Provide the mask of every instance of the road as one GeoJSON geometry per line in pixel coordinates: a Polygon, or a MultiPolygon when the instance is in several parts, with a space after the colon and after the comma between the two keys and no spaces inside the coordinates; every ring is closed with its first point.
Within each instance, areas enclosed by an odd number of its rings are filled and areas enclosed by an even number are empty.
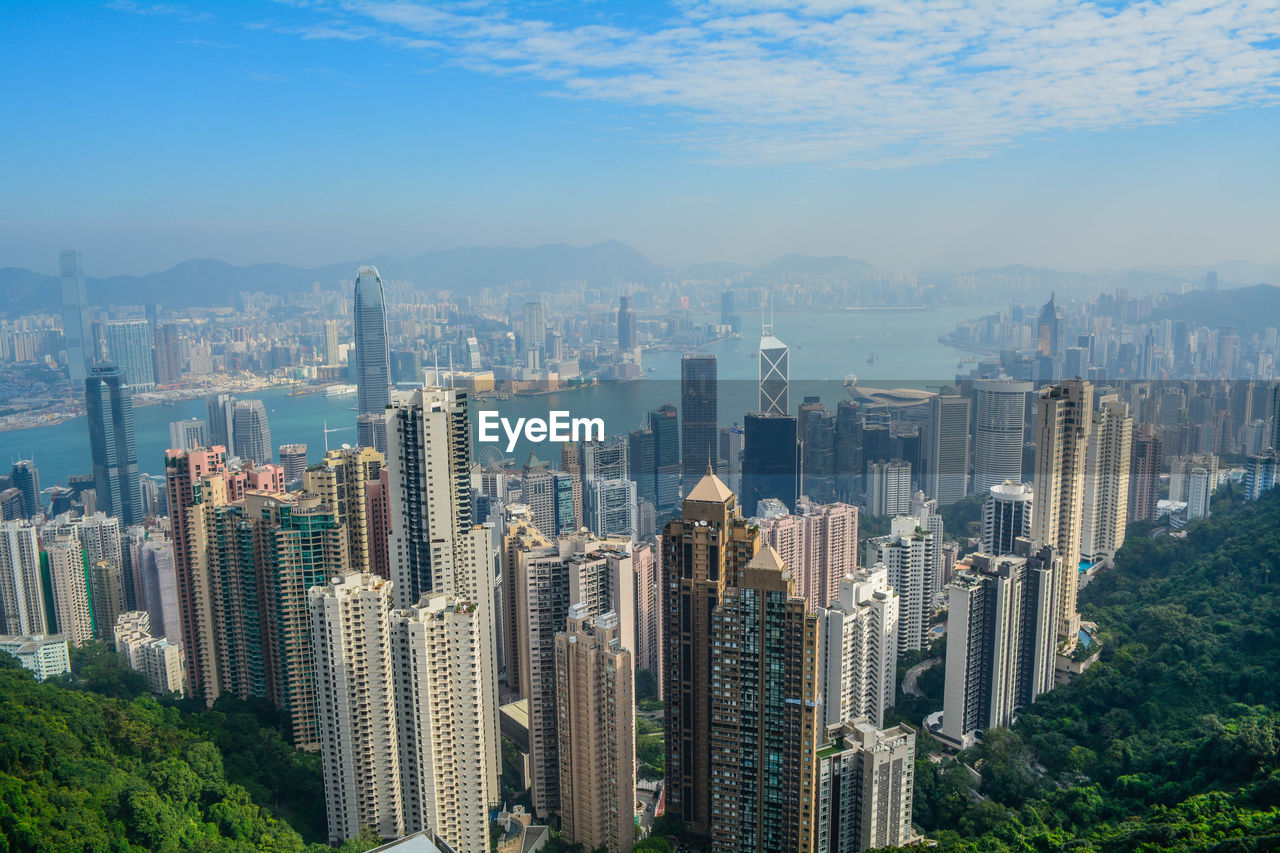
{"type": "Polygon", "coordinates": [[[925,694],[918,688],[918,678],[929,669],[942,662],[941,658],[934,657],[922,662],[909,669],[904,677],[902,685],[903,693],[907,695],[924,698],[925,694]]]}

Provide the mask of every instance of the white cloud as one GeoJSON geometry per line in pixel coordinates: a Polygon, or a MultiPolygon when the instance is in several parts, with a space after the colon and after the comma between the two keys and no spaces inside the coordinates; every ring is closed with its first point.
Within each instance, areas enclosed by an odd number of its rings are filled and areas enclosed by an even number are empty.
{"type": "Polygon", "coordinates": [[[1214,111],[1280,103],[1280,7],[1271,0],[1139,0],[1118,6],[1043,0],[684,0],[658,23],[628,24],[601,7],[594,23],[562,23],[524,11],[525,6],[397,0],[335,0],[318,8],[324,19],[293,31],[308,38],[377,39],[488,74],[541,80],[549,94],[669,111],[674,116],[667,140],[708,152],[720,161],[743,164],[801,163],[878,168],[986,156],[1032,135],[1171,123],[1214,111]]]}

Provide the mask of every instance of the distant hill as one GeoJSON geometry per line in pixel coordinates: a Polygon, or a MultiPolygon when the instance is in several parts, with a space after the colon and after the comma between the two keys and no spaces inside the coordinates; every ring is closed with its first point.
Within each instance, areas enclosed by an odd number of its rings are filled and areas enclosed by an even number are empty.
{"type": "Polygon", "coordinates": [[[1262,283],[1273,284],[1280,284],[1280,263],[1262,264],[1246,260],[1235,260],[1204,266],[1142,266],[1140,270],[1169,276],[1198,284],[1203,281],[1206,273],[1213,271],[1217,273],[1220,287],[1236,285],[1250,285],[1262,283]]]}
{"type": "Polygon", "coordinates": [[[1242,333],[1259,331],[1280,321],[1280,287],[1268,284],[1258,285],[1214,292],[1199,290],[1173,297],[1152,316],[1156,320],[1193,321],[1210,326],[1236,325],[1242,333]]]}
{"type": "Polygon", "coordinates": [[[863,261],[840,256],[818,257],[792,253],[782,256],[759,267],[755,268],[754,273],[761,278],[786,275],[792,275],[834,278],[863,278],[869,273],[883,272],[872,265],[863,261]]]}

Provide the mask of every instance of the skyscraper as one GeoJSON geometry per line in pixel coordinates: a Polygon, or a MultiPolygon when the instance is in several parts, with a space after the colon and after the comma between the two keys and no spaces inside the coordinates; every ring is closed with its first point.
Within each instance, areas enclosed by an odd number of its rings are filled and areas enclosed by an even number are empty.
{"type": "Polygon", "coordinates": [[[759,350],[759,410],[765,414],[789,415],[789,350],[786,344],[774,336],[772,325],[768,324],[763,327],[759,350]]]}
{"type": "Polygon", "coordinates": [[[392,583],[376,576],[353,573],[309,590],[308,601],[315,668],[315,679],[329,840],[336,845],[370,827],[384,840],[403,836],[400,754],[390,624],[392,583]]]}
{"type": "Polygon", "coordinates": [[[62,313],[63,330],[66,340],[68,377],[73,387],[79,387],[86,379],[94,361],[93,344],[86,285],[79,252],[75,250],[62,250],[59,255],[59,263],[61,279],[62,313]]]}
{"type": "Polygon", "coordinates": [[[572,518],[575,529],[584,526],[584,485],[579,448],[575,442],[565,442],[561,447],[561,471],[570,478],[573,507],[572,518]]]}
{"type": "Polygon", "coordinates": [[[78,539],[70,533],[60,533],[45,542],[45,550],[48,556],[50,587],[52,598],[50,603],[57,625],[57,631],[73,646],[79,646],[95,639],[92,607],[90,603],[88,568],[85,562],[83,549],[78,539]]]}
{"type": "Polygon", "coordinates": [[[638,508],[635,482],[625,479],[591,481],[586,485],[585,524],[592,532],[602,536],[620,536],[633,539],[638,538],[637,518],[638,508]]]}
{"type": "Polygon", "coordinates": [[[918,527],[916,517],[903,516],[892,519],[890,535],[868,540],[868,565],[882,564],[886,568],[888,584],[899,595],[899,616],[898,649],[902,652],[930,648],[929,623],[933,608],[933,599],[936,592],[934,567],[936,550],[940,545],[934,538],[933,534],[918,527]]]}
{"type": "Polygon", "coordinates": [[[681,360],[681,387],[682,399],[681,442],[682,480],[686,488],[690,488],[703,476],[709,464],[714,471],[718,448],[717,395],[717,362],[715,354],[699,353],[685,353],[681,360]]]}
{"type": "Polygon", "coordinates": [[[797,417],[771,412],[747,413],[744,419],[744,444],[742,470],[742,496],[744,511],[754,516],[758,502],[767,498],[780,499],[793,512],[800,492],[800,480],[802,468],[802,446],[797,438],[797,417]]]}
{"type": "Polygon", "coordinates": [[[95,365],[86,380],[86,409],[95,485],[99,509],[118,518],[126,526],[143,522],[143,517],[134,428],[132,395],[120,368],[109,363],[95,365]]]}
{"type": "Polygon", "coordinates": [[[253,462],[260,464],[270,463],[273,458],[273,444],[266,410],[262,400],[239,400],[234,403],[232,423],[232,438],[233,452],[246,464],[253,462]]]}
{"type": "Polygon", "coordinates": [[[107,358],[118,365],[124,373],[126,382],[134,392],[154,391],[156,386],[152,348],[152,332],[150,324],[144,319],[107,322],[102,328],[107,358]]]}
{"type": "Polygon", "coordinates": [[[1158,498],[1162,463],[1162,441],[1151,424],[1145,424],[1134,434],[1130,468],[1130,492],[1128,504],[1128,521],[1155,518],[1158,498]]]}
{"type": "Polygon", "coordinates": [[[925,443],[923,458],[923,489],[926,495],[944,506],[961,499],[967,494],[969,459],[968,443],[969,439],[970,399],[959,395],[939,395],[930,400],[930,417],[924,433],[925,443]]]}
{"type": "Polygon", "coordinates": [[[40,478],[38,469],[33,460],[20,460],[13,463],[9,479],[11,486],[20,491],[22,498],[22,517],[30,519],[34,517],[42,511],[43,507],[40,478]]]}
{"type": "Polygon", "coordinates": [[[1050,545],[1061,559],[1064,569],[1060,575],[1062,588],[1057,598],[1059,608],[1058,625],[1060,639],[1074,642],[1079,630],[1077,598],[1079,552],[1084,506],[1084,493],[1087,450],[1092,420],[1093,385],[1087,380],[1069,379],[1040,392],[1037,406],[1034,493],[1033,538],[1039,545],[1050,545]]]}
{"type": "Polygon", "coordinates": [[[556,695],[559,761],[560,829],[566,841],[588,850],[605,849],[614,853],[629,853],[635,844],[635,702],[632,651],[622,644],[617,614],[610,612],[592,617],[586,604],[576,604],[569,609],[566,629],[555,636],[556,695]]]}
{"type": "Polygon", "coordinates": [[[1053,688],[1056,647],[1057,598],[1063,586],[1057,576],[1066,570],[1052,546],[1034,549],[1030,540],[1019,539],[1014,553],[1000,556],[976,554],[960,565],[948,591],[949,608],[944,697],[941,726],[934,732],[959,747],[971,746],[976,735],[987,729],[1011,724],[1015,712],[1030,705],[1039,695],[1053,688]]]}
{"type": "Polygon", "coordinates": [[[545,348],[547,332],[545,309],[543,303],[539,301],[526,301],[523,306],[522,323],[522,339],[525,353],[534,352],[539,359],[545,355],[545,348]]]}
{"type": "Polygon", "coordinates": [[[345,448],[329,450],[314,469],[303,471],[302,480],[304,492],[317,494],[336,514],[336,522],[343,528],[348,554],[347,560],[350,570],[363,573],[372,571],[370,552],[370,529],[366,496],[369,484],[379,480],[385,461],[383,454],[369,447],[345,448]]]}
{"type": "Polygon", "coordinates": [[[1032,383],[1005,379],[987,379],[975,381],[976,414],[973,454],[973,494],[978,495],[986,494],[990,488],[1007,480],[1020,481],[1022,477],[1022,463],[1027,395],[1034,389],[1032,383]]]}
{"type": "Polygon", "coordinates": [[[233,395],[222,393],[214,393],[206,396],[207,421],[209,433],[208,447],[220,446],[226,449],[233,449],[233,434],[234,426],[233,419],[235,399],[233,395]]]}
{"type": "Polygon", "coordinates": [[[498,732],[486,714],[497,712],[485,695],[487,648],[491,642],[490,625],[476,603],[447,594],[426,594],[417,605],[392,611],[389,618],[394,670],[404,832],[409,834],[431,829],[456,851],[489,849],[489,808],[499,801],[497,769],[491,762],[499,747],[490,741],[498,732]]]}
{"type": "Polygon", "coordinates": [[[26,521],[11,520],[0,523],[0,633],[18,636],[31,636],[52,633],[47,617],[41,577],[40,547],[36,528],[26,521]]]}
{"type": "Polygon", "coordinates": [[[874,515],[887,516],[906,515],[910,510],[910,499],[911,467],[910,463],[900,459],[884,461],[869,461],[866,466],[865,487],[865,504],[868,512],[874,515]]]}
{"type": "Polygon", "coordinates": [[[736,498],[720,480],[709,473],[684,499],[681,517],[669,523],[662,538],[663,677],[665,709],[665,791],[667,814],[679,818],[691,833],[709,838],[716,809],[711,798],[712,762],[711,731],[713,713],[710,690],[712,670],[713,616],[726,589],[755,556],[759,543],[758,532],[741,517],[736,498]]]}
{"type": "Polygon", "coordinates": [[[1006,481],[990,488],[988,497],[984,503],[981,533],[981,549],[983,553],[997,556],[1013,552],[1017,538],[1030,538],[1032,531],[1033,505],[1033,490],[1031,486],[1013,481],[1006,481]]]}
{"type": "Polygon", "coordinates": [[[192,419],[170,422],[169,427],[170,438],[169,443],[170,448],[186,451],[210,446],[207,423],[202,419],[192,418],[192,419]]]}
{"type": "Polygon", "coordinates": [[[884,713],[894,705],[898,654],[899,596],[889,585],[887,569],[881,565],[857,575],[850,575],[839,580],[837,597],[827,605],[817,609],[819,633],[818,648],[819,698],[822,727],[861,717],[867,718],[878,727],[883,725],[884,713]]]}
{"type": "Polygon", "coordinates": [[[279,446],[278,450],[280,464],[284,470],[286,483],[293,487],[301,483],[307,468],[307,455],[308,449],[306,443],[292,443],[279,446]]]}
{"type": "Polygon", "coordinates": [[[815,817],[816,827],[814,853],[833,853],[905,846],[913,840],[912,817],[914,786],[915,732],[902,724],[881,730],[872,721],[858,719],[827,727],[818,758],[815,817]]]}
{"type": "Polygon", "coordinates": [[[618,338],[618,350],[620,355],[630,352],[638,346],[637,320],[632,307],[632,299],[627,296],[620,296],[617,316],[618,338]]]}
{"type": "Polygon", "coordinates": [[[855,571],[857,563],[858,511],[856,507],[841,503],[815,505],[801,499],[795,513],[759,519],[761,537],[776,549],[794,574],[798,593],[807,598],[811,612],[831,602],[837,595],[841,580],[855,571]]]}
{"type": "Polygon", "coordinates": [[[790,573],[775,550],[765,544],[724,589],[711,615],[710,730],[711,847],[713,851],[811,850],[813,842],[813,810],[818,729],[817,658],[817,617],[809,613],[804,599],[796,594],[790,573]]]}
{"type": "Polygon", "coordinates": [[[655,488],[655,504],[659,510],[674,508],[679,503],[681,492],[681,467],[680,463],[681,441],[679,426],[679,414],[675,406],[668,403],[651,412],[649,424],[653,437],[653,464],[655,488]]]}
{"type": "Polygon", "coordinates": [[[358,443],[362,446],[373,447],[379,451],[386,451],[385,436],[379,420],[390,401],[390,366],[387,319],[383,283],[375,266],[361,266],[357,273],[354,292],[353,318],[355,351],[355,373],[357,388],[357,409],[358,443]],[[360,419],[359,415],[374,415],[373,419],[360,419]]]}
{"type": "Polygon", "coordinates": [[[663,639],[662,604],[663,600],[661,561],[662,548],[660,536],[657,543],[636,544],[632,551],[633,567],[636,579],[636,650],[633,654],[635,669],[650,671],[657,684],[657,698],[661,699],[663,695],[663,669],[662,665],[663,639]]]}
{"type": "Polygon", "coordinates": [[[160,385],[166,385],[178,382],[181,378],[184,366],[183,349],[183,339],[178,326],[172,323],[166,323],[155,330],[155,356],[156,382],[160,385]]]}
{"type": "Polygon", "coordinates": [[[1129,485],[1133,419],[1129,414],[1129,406],[1112,394],[1100,398],[1092,416],[1093,420],[1087,446],[1084,498],[1080,552],[1082,559],[1094,563],[1110,563],[1124,541],[1128,513],[1129,485]]]}

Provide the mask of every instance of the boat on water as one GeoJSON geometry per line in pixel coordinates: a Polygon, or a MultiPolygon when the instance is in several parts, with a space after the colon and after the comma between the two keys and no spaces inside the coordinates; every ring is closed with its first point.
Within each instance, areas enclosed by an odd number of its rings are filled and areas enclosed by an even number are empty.
{"type": "Polygon", "coordinates": [[[329,386],[324,389],[324,397],[333,397],[354,395],[357,391],[357,386],[349,384],[338,384],[329,386]]]}

